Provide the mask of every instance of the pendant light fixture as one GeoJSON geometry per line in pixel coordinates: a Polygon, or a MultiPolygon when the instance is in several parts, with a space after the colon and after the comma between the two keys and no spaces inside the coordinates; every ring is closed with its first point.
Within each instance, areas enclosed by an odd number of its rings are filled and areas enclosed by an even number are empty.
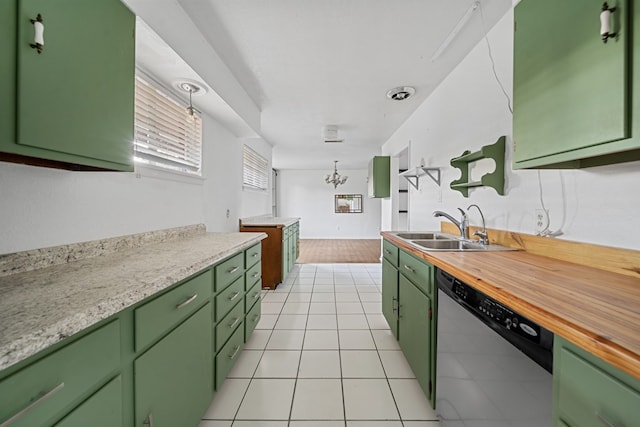
{"type": "Polygon", "coordinates": [[[338,173],[337,169],[337,165],[338,161],[334,159],[334,170],[333,174],[328,174],[325,179],[325,182],[329,184],[333,184],[335,189],[339,185],[343,184],[347,181],[348,177],[349,176],[342,176],[338,173]]]}
{"type": "Polygon", "coordinates": [[[175,87],[189,94],[189,104],[186,108],[187,114],[188,114],[187,119],[188,121],[193,122],[197,119],[199,111],[193,106],[192,98],[195,94],[195,96],[201,95],[207,92],[205,86],[201,84],[191,80],[179,80],[174,83],[175,87]]]}

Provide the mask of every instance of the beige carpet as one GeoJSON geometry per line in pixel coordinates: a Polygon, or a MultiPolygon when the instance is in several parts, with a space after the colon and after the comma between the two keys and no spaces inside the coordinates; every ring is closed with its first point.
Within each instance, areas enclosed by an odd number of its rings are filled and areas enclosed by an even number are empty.
{"type": "Polygon", "coordinates": [[[297,263],[379,263],[381,254],[381,239],[300,239],[300,252],[297,263]]]}

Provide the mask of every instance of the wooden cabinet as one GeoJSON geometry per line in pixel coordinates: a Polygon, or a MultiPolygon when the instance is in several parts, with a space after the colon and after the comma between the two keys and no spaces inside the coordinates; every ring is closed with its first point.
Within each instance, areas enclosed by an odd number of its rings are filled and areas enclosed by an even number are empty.
{"type": "Polygon", "coordinates": [[[390,197],[390,156],[374,156],[369,163],[368,168],[368,196],[371,198],[385,198],[390,197]]]}
{"type": "Polygon", "coordinates": [[[135,426],[151,425],[155,427],[192,426],[198,425],[200,418],[210,403],[213,393],[213,358],[211,336],[211,303],[207,304],[134,361],[135,383],[135,426]]]}
{"type": "Polygon", "coordinates": [[[581,427],[628,426],[638,426],[640,402],[640,380],[632,377],[556,335],[554,343],[554,409],[553,413],[554,427],[581,427]]]}
{"type": "Polygon", "coordinates": [[[514,149],[513,168],[560,167],[581,167],[640,159],[640,139],[637,134],[638,118],[632,118],[632,108],[640,93],[631,83],[637,72],[633,64],[640,57],[637,53],[640,46],[631,39],[636,36],[631,31],[631,2],[627,0],[610,0],[609,5],[616,8],[611,21],[617,36],[604,43],[600,36],[598,23],[603,4],[602,0],[573,0],[560,3],[552,0],[524,0],[515,7],[514,86],[514,110],[513,127],[514,149]]]}
{"type": "Polygon", "coordinates": [[[262,254],[261,263],[262,272],[261,276],[263,288],[275,289],[276,286],[284,281],[295,264],[299,254],[299,222],[297,221],[290,223],[288,221],[280,223],[272,221],[268,221],[264,223],[244,223],[240,221],[239,231],[244,232],[262,232],[266,233],[268,237],[261,242],[261,250],[262,254]]]}
{"type": "Polygon", "coordinates": [[[383,240],[382,291],[382,311],[420,385],[431,404],[435,409],[436,351],[436,324],[437,294],[435,290],[434,266],[400,249],[387,240],[383,240]]]}
{"type": "Polygon", "coordinates": [[[118,321],[114,321],[48,355],[0,381],[0,423],[13,418],[12,427],[44,425],[51,425],[97,390],[119,369],[121,361],[120,332],[120,325],[118,321]]]}
{"type": "Polygon", "coordinates": [[[126,171],[133,170],[134,80],[135,64],[135,16],[118,0],[100,0],[89,2],[78,0],[66,0],[51,2],[42,0],[2,1],[0,13],[3,18],[0,40],[0,99],[2,114],[0,118],[0,160],[12,161],[78,170],[104,169],[126,171]],[[35,18],[40,13],[44,23],[44,48],[40,54],[30,46],[34,39],[34,27],[30,20],[35,18]]]}

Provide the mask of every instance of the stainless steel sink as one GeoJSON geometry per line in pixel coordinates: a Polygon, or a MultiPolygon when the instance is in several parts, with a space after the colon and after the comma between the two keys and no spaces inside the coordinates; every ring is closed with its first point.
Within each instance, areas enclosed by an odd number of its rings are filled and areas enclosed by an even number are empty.
{"type": "Polygon", "coordinates": [[[422,233],[398,233],[397,236],[403,239],[408,240],[452,240],[454,236],[446,235],[441,233],[435,232],[426,232],[422,233]]]}
{"type": "Polygon", "coordinates": [[[485,245],[478,243],[460,240],[411,240],[411,243],[423,249],[430,251],[509,251],[514,249],[498,245],[485,245]]]}

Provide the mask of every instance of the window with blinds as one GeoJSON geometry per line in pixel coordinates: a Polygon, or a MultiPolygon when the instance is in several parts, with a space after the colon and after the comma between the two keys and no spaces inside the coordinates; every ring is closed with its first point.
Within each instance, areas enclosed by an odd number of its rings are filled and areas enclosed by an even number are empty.
{"type": "Polygon", "coordinates": [[[136,162],[201,176],[202,130],[202,121],[200,115],[196,110],[193,116],[189,115],[186,108],[188,106],[162,91],[151,82],[137,75],[136,80],[135,113],[135,136],[134,145],[136,162]]]}
{"type": "Polygon", "coordinates": [[[266,191],[268,187],[268,164],[267,160],[252,149],[245,145],[243,146],[243,187],[266,191]]]}

